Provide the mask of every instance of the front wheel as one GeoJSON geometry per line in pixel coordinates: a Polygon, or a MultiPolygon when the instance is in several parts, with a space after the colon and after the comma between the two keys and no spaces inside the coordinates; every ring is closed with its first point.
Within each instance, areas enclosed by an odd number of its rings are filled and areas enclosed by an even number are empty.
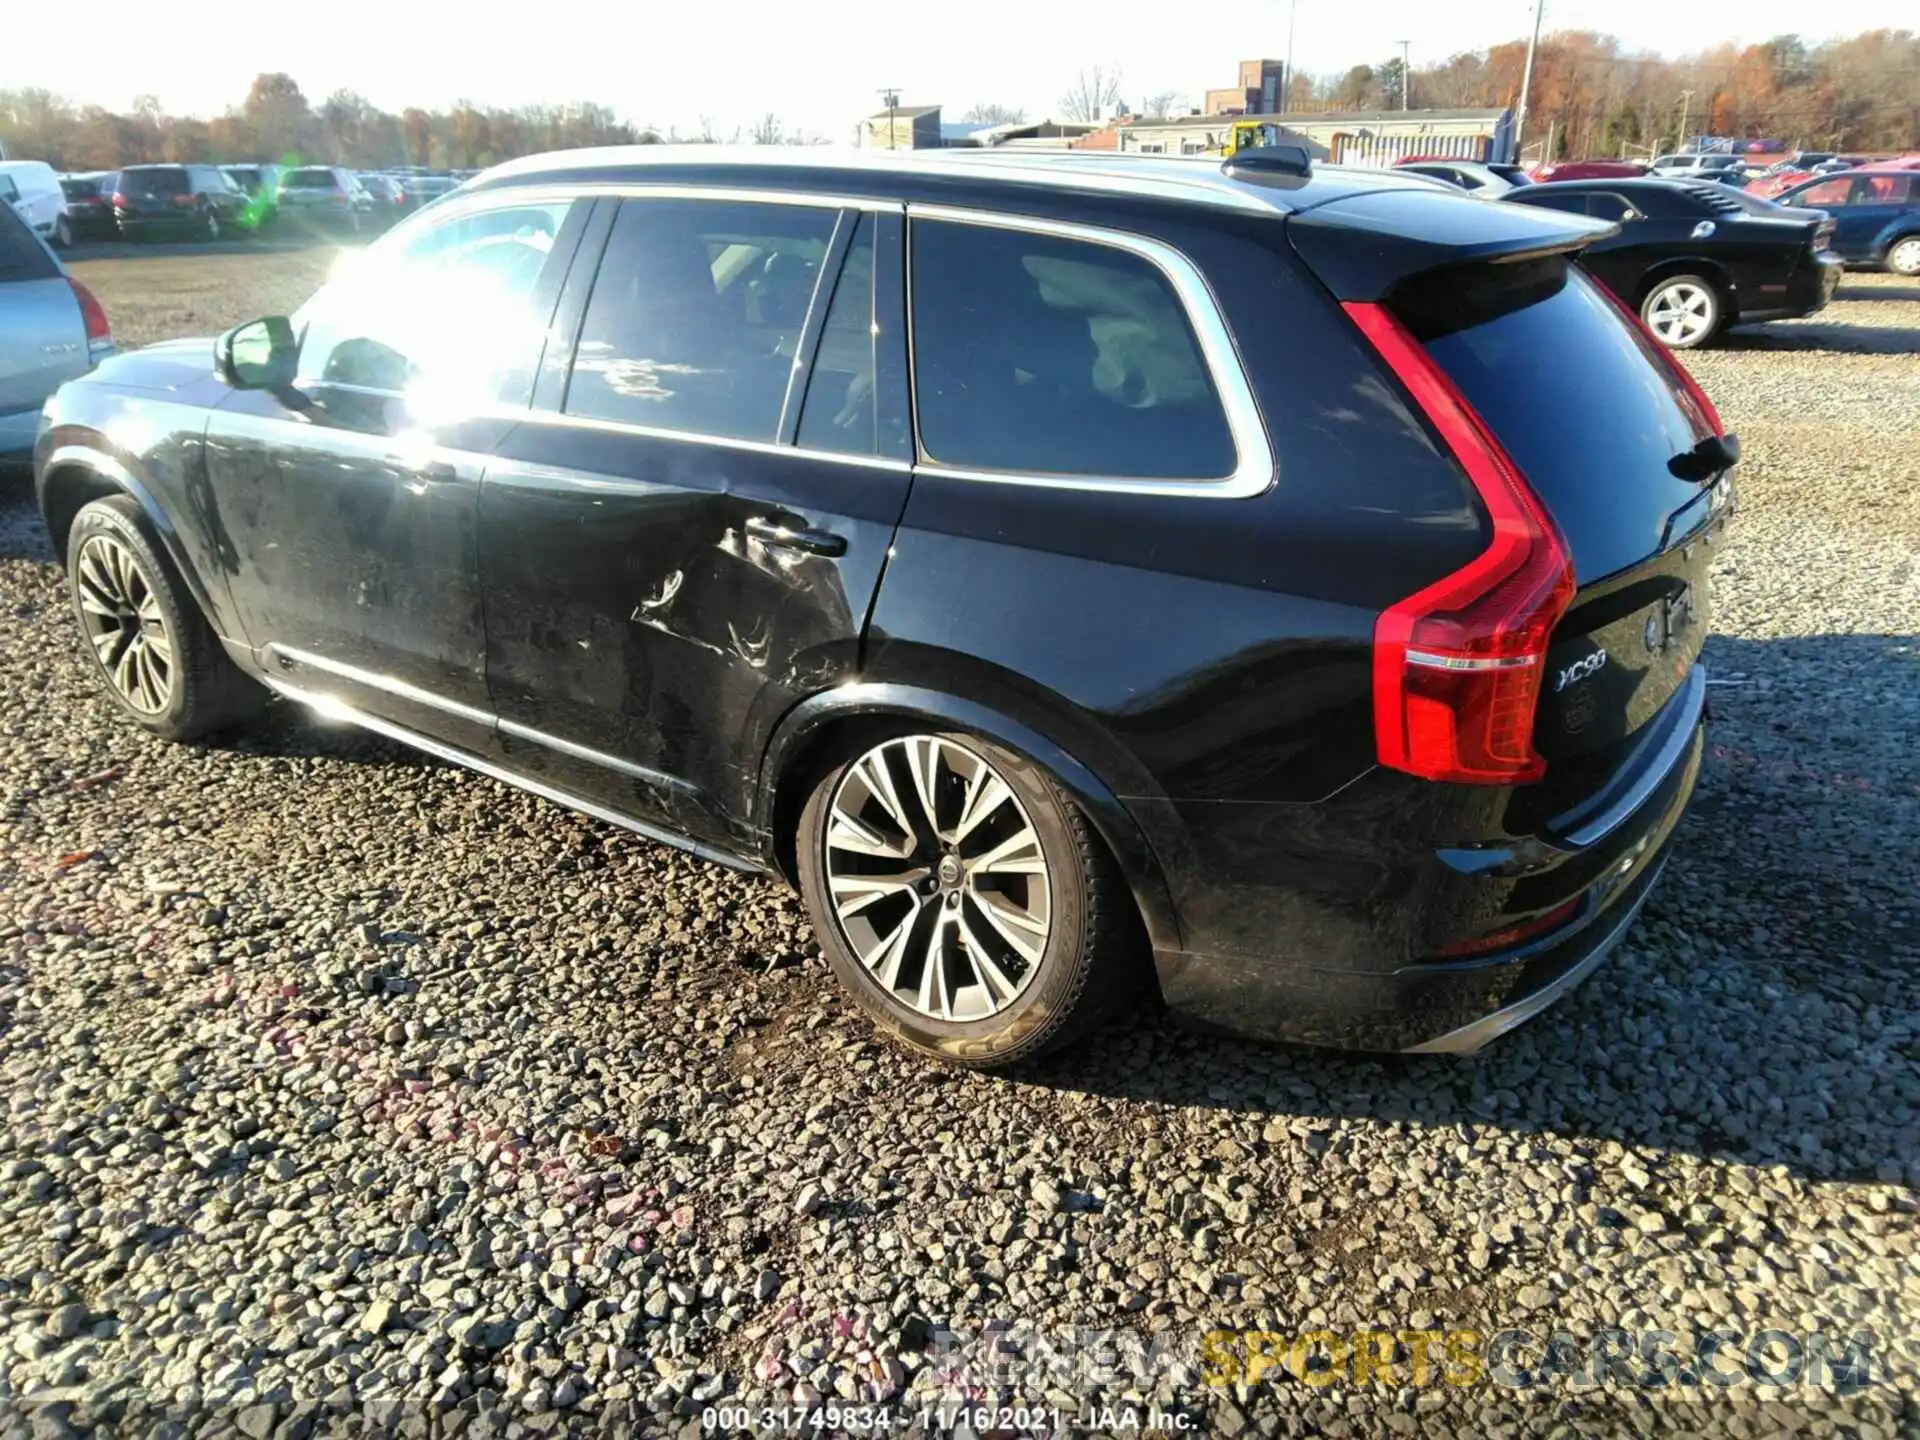
{"type": "Polygon", "coordinates": [[[167,557],[151,542],[139,504],[124,494],[93,501],[79,510],[68,539],[68,580],[73,606],[110,699],[137,724],[166,739],[189,740],[236,723],[260,707],[265,693],[233,664],[167,557]]]}
{"type": "Polygon", "coordinates": [[[74,232],[70,217],[63,214],[57,218],[54,229],[53,242],[56,247],[62,249],[71,248],[74,243],[74,232]]]}
{"type": "Polygon", "coordinates": [[[920,1053],[974,1068],[999,1068],[1022,1062],[1079,1037],[1111,1004],[1133,990],[1137,921],[1116,865],[1085,817],[1040,768],[978,737],[953,733],[903,733],[872,743],[827,774],[813,790],[800,819],[795,851],[801,888],[823,949],[841,981],[885,1034],[920,1053]]]}
{"type": "Polygon", "coordinates": [[[1718,292],[1711,281],[1695,274],[1667,277],[1655,284],[1642,301],[1641,315],[1648,327],[1661,342],[1672,349],[1696,348],[1711,339],[1721,325],[1722,307],[1718,292]]]}
{"type": "Polygon", "coordinates": [[[1920,235],[1902,237],[1889,249],[1887,261],[1889,268],[1898,274],[1909,277],[1920,276],[1920,235]]]}

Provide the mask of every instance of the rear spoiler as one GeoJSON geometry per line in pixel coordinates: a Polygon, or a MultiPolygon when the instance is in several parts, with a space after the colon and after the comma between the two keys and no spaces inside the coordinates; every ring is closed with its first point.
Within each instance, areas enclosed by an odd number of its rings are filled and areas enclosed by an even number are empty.
{"type": "Polygon", "coordinates": [[[1285,224],[1295,251],[1342,302],[1378,302],[1409,277],[1444,267],[1488,262],[1505,263],[1575,252],[1618,231],[1618,224],[1525,205],[1471,199],[1424,189],[1382,189],[1335,200],[1292,215],[1285,224]]]}

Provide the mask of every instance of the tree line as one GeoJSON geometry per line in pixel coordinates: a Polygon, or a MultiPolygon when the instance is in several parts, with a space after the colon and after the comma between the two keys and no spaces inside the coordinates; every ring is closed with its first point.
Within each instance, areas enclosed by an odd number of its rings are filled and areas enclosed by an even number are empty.
{"type": "Polygon", "coordinates": [[[314,106],[289,74],[274,72],[257,75],[243,100],[214,119],[168,115],[152,96],[139,97],[125,114],[96,105],[77,106],[43,89],[0,90],[0,140],[13,157],[43,159],[62,170],[95,170],[148,162],[303,161],[369,169],[405,164],[444,168],[479,168],[523,155],[574,147],[665,142],[811,143],[812,137],[788,129],[775,115],[767,114],[743,131],[720,133],[704,119],[691,133],[634,125],[597,102],[495,108],[462,102],[442,111],[408,107],[397,113],[382,109],[352,90],[338,90],[314,106]]]}
{"type": "MultiPolygon", "coordinates": [[[[1697,134],[1779,139],[1791,148],[1882,151],[1920,148],[1920,36],[1905,30],[1880,30],[1812,45],[1790,34],[1745,47],[1728,45],[1679,59],[1625,50],[1616,37],[1581,30],[1541,36],[1528,108],[1527,146],[1560,158],[1671,151],[1697,134]]],[[[1523,38],[1411,69],[1410,104],[1417,109],[1504,108],[1517,105],[1527,46],[1523,38]]],[[[1290,81],[1288,110],[1308,112],[1399,109],[1407,82],[1399,55],[1328,74],[1297,73],[1290,81]]],[[[1124,87],[1117,67],[1096,65],[1080,71],[1058,102],[1059,119],[1091,120],[1121,103],[1124,87]]],[[[1175,91],[1148,94],[1133,110],[1145,119],[1183,113],[1183,97],[1175,91]]],[[[1020,118],[1022,112],[981,104],[967,118],[1020,118]]]]}

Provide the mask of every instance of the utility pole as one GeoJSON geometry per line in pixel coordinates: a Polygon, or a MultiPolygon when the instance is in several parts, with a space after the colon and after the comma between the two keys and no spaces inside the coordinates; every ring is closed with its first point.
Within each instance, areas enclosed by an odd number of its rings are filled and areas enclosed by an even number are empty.
{"type": "MultiPolygon", "coordinates": [[[[1525,58],[1518,105],[1513,130],[1514,162],[1519,164],[1529,102],[1531,78],[1533,71],[1545,0],[1535,0],[1535,18],[1525,58]]],[[[1550,156],[1543,156],[1543,163],[1550,162],[1550,156]]]]}
{"type": "Polygon", "coordinates": [[[894,87],[885,87],[879,92],[885,101],[888,113],[888,149],[897,148],[895,113],[899,100],[899,90],[894,87]]]}
{"type": "Polygon", "coordinates": [[[1690,111],[1690,103],[1691,97],[1695,92],[1691,89],[1682,90],[1682,97],[1680,123],[1675,146],[1676,151],[1685,150],[1685,139],[1690,111]]]}
{"type": "Polygon", "coordinates": [[[1298,0],[1290,0],[1288,37],[1285,58],[1282,90],[1279,107],[1282,114],[1290,109],[1290,94],[1294,71],[1293,64],[1295,28],[1298,0]]]}
{"type": "Polygon", "coordinates": [[[1407,111],[1410,107],[1410,42],[1406,40],[1399,41],[1402,51],[1402,71],[1400,79],[1402,94],[1402,112],[1407,111]]]}

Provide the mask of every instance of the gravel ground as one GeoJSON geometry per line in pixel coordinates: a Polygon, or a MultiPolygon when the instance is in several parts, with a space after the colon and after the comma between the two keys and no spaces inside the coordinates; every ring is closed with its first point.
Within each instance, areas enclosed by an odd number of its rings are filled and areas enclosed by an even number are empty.
{"type": "MultiPolygon", "coordinates": [[[[1575,996],[1474,1061],[1355,1059],[1195,1039],[1148,1018],[1014,1080],[940,1071],[881,1047],[833,985],[794,897],[282,706],[250,734],[197,749],[145,739],[98,699],[39,526],[17,485],[0,511],[0,599],[11,618],[0,682],[0,1427],[297,1436],[346,1413],[414,1433],[701,1432],[704,1405],[768,1433],[801,1429],[798,1406],[1011,1396],[1062,1408],[1065,1431],[1118,1430],[1135,1401],[1164,1432],[1499,1435],[1643,1431],[1882,1436],[1919,1432],[1915,1186],[1920,1183],[1920,761],[1920,285],[1863,277],[1813,322],[1771,326],[1692,362],[1745,444],[1741,519],[1715,577],[1713,749],[1666,878],[1627,945],[1575,996]],[[1204,1385],[1203,1331],[1506,1330],[1590,1339],[1609,1329],[1671,1331],[1684,1382],[1702,1331],[1783,1331],[1874,1335],[1864,1386],[1410,1383],[1411,1344],[1387,1380],[1204,1385]]],[[[129,338],[152,338],[188,311],[208,328],[286,305],[293,261],[275,254],[196,280],[169,256],[89,273],[129,338]],[[165,267],[171,294],[135,320],[139,266],[165,267]]]]}

